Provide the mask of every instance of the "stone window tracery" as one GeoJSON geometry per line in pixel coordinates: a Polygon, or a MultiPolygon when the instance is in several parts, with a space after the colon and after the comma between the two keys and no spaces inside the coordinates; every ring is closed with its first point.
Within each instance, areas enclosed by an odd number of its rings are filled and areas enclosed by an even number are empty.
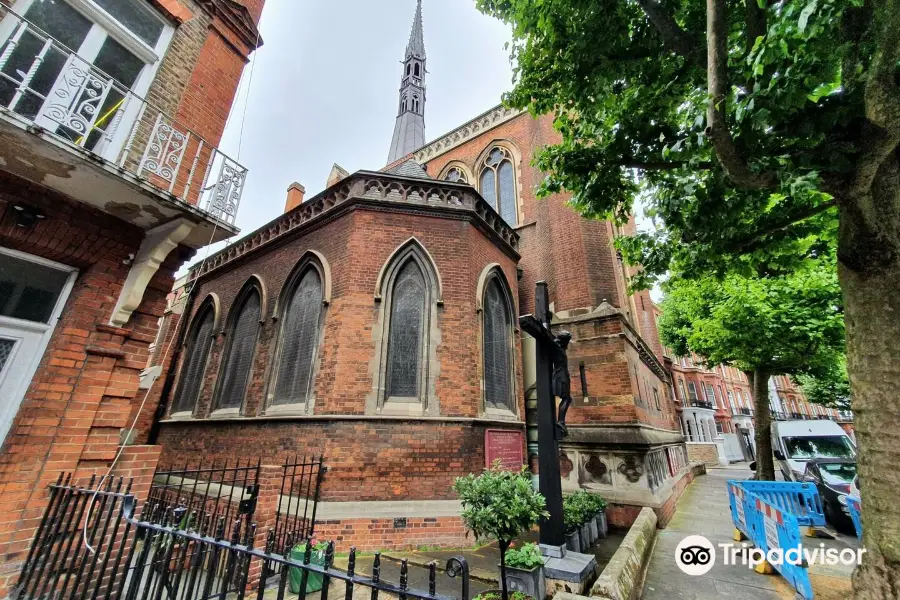
{"type": "Polygon", "coordinates": [[[513,161],[509,150],[501,146],[495,146],[488,153],[480,172],[479,183],[481,195],[485,198],[507,223],[513,226],[518,224],[516,189],[513,161]]]}
{"type": "Polygon", "coordinates": [[[515,402],[513,381],[514,367],[512,337],[512,317],[510,305],[499,276],[493,275],[485,288],[483,303],[483,337],[484,396],[486,408],[503,409],[514,411],[515,402]]]}
{"type": "Polygon", "coordinates": [[[469,183],[468,178],[466,174],[463,170],[458,167],[451,167],[447,172],[443,180],[459,183],[469,183]]]}

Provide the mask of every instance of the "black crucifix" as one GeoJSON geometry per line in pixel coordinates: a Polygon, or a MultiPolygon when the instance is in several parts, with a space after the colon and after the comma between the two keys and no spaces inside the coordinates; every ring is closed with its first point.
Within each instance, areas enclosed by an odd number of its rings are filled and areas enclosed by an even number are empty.
{"type": "Polygon", "coordinates": [[[539,489],[545,500],[549,517],[540,521],[540,541],[541,545],[561,547],[565,542],[561,481],[559,467],[559,451],[558,440],[566,436],[565,417],[571,398],[566,349],[571,337],[567,331],[554,336],[550,327],[552,315],[549,310],[549,298],[546,282],[537,282],[535,297],[535,314],[520,317],[519,322],[522,329],[536,340],[536,380],[538,431],[539,489]],[[557,418],[555,396],[561,397],[559,422],[557,418]]]}

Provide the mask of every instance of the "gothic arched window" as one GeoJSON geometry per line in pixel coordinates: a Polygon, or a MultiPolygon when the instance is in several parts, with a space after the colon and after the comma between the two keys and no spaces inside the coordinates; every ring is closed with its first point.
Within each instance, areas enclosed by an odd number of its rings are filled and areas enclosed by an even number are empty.
{"type": "Polygon", "coordinates": [[[237,300],[235,317],[231,319],[231,324],[227,336],[227,348],[221,364],[219,376],[219,387],[216,409],[239,409],[243,403],[256,346],[260,320],[261,308],[260,294],[255,287],[248,287],[237,300]]]}
{"type": "Polygon", "coordinates": [[[484,398],[486,408],[514,410],[515,403],[513,382],[514,368],[512,337],[512,319],[511,308],[499,277],[495,275],[490,279],[485,287],[483,302],[483,336],[484,398]]]}
{"type": "Polygon", "coordinates": [[[480,173],[480,191],[483,196],[508,224],[515,226],[518,222],[515,179],[512,158],[509,150],[500,146],[494,146],[489,152],[480,173]]]}
{"type": "Polygon", "coordinates": [[[414,67],[414,75],[415,77],[419,77],[420,75],[420,66],[417,62],[414,67]]]}
{"type": "Polygon", "coordinates": [[[387,362],[386,393],[387,398],[393,400],[419,399],[420,394],[421,377],[420,375],[423,357],[424,330],[428,305],[428,291],[424,275],[414,260],[407,260],[396,276],[391,295],[391,303],[387,362]]]}
{"type": "Polygon", "coordinates": [[[463,183],[468,183],[468,178],[465,172],[461,169],[457,167],[453,167],[448,170],[443,180],[454,182],[463,183]]]}
{"type": "Polygon", "coordinates": [[[214,333],[215,316],[213,306],[210,302],[206,307],[202,308],[191,328],[185,353],[185,359],[182,366],[180,380],[172,409],[172,413],[192,411],[196,404],[203,380],[214,333]]]}
{"type": "Polygon", "coordinates": [[[276,359],[275,383],[272,404],[277,405],[304,403],[312,396],[313,382],[313,372],[318,344],[323,297],[322,281],[317,269],[310,265],[305,268],[293,284],[290,294],[286,296],[281,318],[280,342],[276,359]]]}
{"type": "Polygon", "coordinates": [[[413,97],[412,108],[413,112],[418,113],[419,111],[419,95],[414,93],[413,97]]]}

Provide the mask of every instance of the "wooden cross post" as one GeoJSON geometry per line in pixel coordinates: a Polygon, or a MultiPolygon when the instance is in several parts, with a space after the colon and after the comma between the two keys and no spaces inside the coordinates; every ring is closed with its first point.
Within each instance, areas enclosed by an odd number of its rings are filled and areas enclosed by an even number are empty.
{"type": "Polygon", "coordinates": [[[539,491],[545,498],[549,517],[541,520],[539,541],[543,545],[559,547],[565,544],[565,531],[563,513],[562,490],[559,466],[559,451],[557,439],[557,427],[556,404],[551,384],[555,343],[550,327],[551,317],[547,285],[544,281],[536,283],[535,314],[521,316],[519,322],[522,329],[536,340],[536,385],[538,426],[539,491]]]}

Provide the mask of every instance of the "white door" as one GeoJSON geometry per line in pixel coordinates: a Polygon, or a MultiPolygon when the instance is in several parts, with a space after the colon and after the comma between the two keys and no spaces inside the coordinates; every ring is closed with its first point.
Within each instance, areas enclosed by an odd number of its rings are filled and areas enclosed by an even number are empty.
{"type": "Polygon", "coordinates": [[[9,249],[0,248],[0,445],[4,441],[46,347],[72,286],[76,273],[73,268],[9,249]]]}

